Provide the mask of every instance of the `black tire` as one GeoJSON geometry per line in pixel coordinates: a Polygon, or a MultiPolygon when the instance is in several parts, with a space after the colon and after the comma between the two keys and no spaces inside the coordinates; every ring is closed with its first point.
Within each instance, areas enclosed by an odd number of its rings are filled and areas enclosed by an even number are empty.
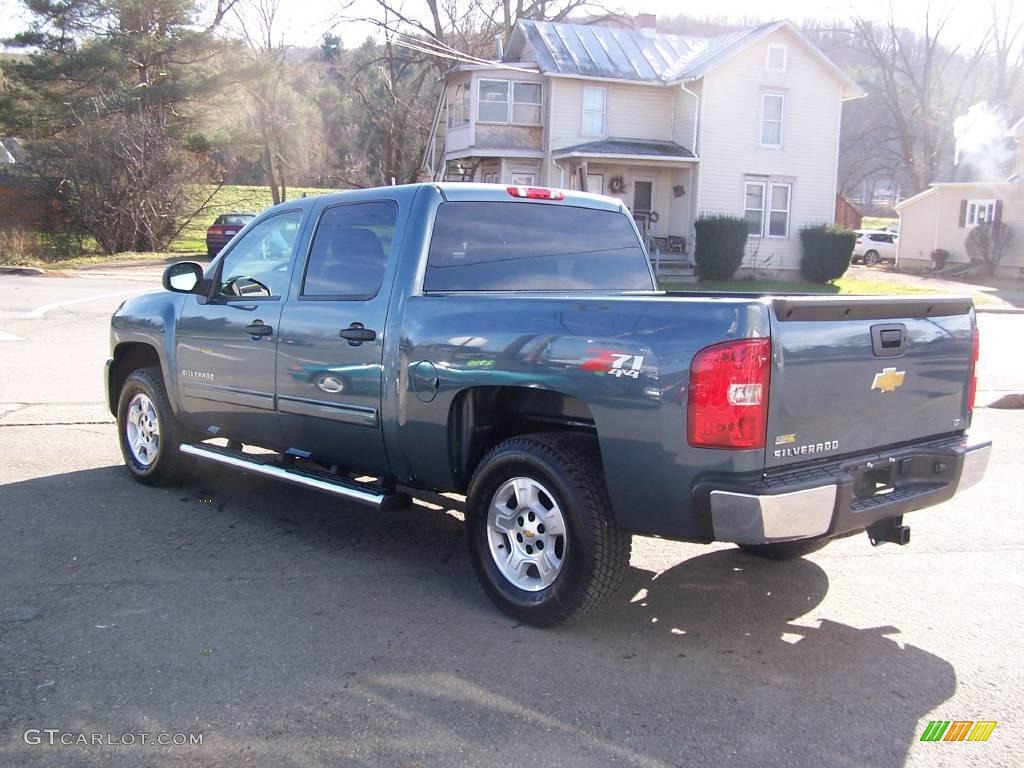
{"type": "Polygon", "coordinates": [[[174,416],[167,394],[160,367],[149,367],[135,370],[126,378],[119,395],[117,418],[119,442],[125,463],[132,476],[139,482],[148,485],[170,485],[181,479],[186,473],[190,463],[179,450],[182,440],[182,430],[174,416]],[[138,394],[144,394],[154,406],[158,428],[158,438],[154,452],[155,458],[148,464],[141,461],[134,454],[129,444],[129,408],[138,394]]]}
{"type": "Polygon", "coordinates": [[[215,258],[219,252],[219,249],[214,248],[208,246],[207,250],[208,258],[211,260],[215,258]]]}
{"type": "Polygon", "coordinates": [[[767,559],[782,561],[799,558],[820,550],[829,543],[829,539],[804,539],[794,541],[759,544],[739,544],[740,549],[749,554],[767,559]]]}
{"type": "Polygon", "coordinates": [[[470,557],[475,571],[489,597],[505,613],[522,622],[541,627],[551,627],[582,616],[612,595],[621,585],[629,564],[632,535],[615,527],[595,441],[584,436],[568,434],[536,434],[509,439],[496,446],[479,462],[467,495],[467,536],[470,557]],[[491,500],[505,482],[516,477],[530,478],[542,484],[562,511],[565,525],[564,558],[554,581],[538,592],[521,589],[504,576],[491,553],[487,520],[491,500]]]}
{"type": "Polygon", "coordinates": [[[863,263],[867,266],[875,266],[879,264],[881,260],[878,252],[874,250],[871,250],[866,252],[863,259],[863,263]]]}

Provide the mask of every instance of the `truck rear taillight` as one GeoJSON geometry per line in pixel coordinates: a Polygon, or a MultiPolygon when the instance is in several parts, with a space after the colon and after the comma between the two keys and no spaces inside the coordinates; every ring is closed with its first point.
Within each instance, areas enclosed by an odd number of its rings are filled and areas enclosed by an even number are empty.
{"type": "Polygon", "coordinates": [[[554,200],[565,200],[565,194],[562,190],[536,187],[520,186],[508,186],[507,191],[512,197],[520,198],[554,200]]]}
{"type": "Polygon", "coordinates": [[[970,374],[968,396],[968,411],[973,412],[976,397],[978,380],[977,375],[977,367],[979,358],[980,346],[980,339],[978,326],[973,326],[972,352],[970,374]]]}
{"type": "Polygon", "coordinates": [[[691,363],[687,413],[687,437],[689,445],[697,447],[739,450],[764,448],[765,444],[770,373],[771,339],[742,339],[708,347],[698,352],[691,363]]]}

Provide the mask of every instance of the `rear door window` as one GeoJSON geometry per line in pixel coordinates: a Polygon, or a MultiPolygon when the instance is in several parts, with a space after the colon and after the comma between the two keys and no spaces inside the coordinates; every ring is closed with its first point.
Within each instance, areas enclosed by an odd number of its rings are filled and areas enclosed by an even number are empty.
{"type": "Polygon", "coordinates": [[[543,203],[454,201],[441,204],[438,209],[431,241],[424,284],[425,291],[478,291],[501,290],[558,291],[571,290],[653,290],[654,286],[646,255],[630,219],[621,212],[543,203]]]}

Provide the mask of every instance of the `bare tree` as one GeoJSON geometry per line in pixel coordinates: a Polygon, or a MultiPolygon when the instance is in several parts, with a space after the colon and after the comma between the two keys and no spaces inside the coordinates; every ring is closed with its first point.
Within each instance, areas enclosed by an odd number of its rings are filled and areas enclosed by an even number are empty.
{"type": "Polygon", "coordinates": [[[889,155],[911,193],[922,191],[940,174],[951,156],[952,120],[960,113],[972,94],[973,76],[985,53],[984,42],[965,54],[960,45],[946,47],[943,37],[950,20],[950,12],[935,19],[929,5],[921,25],[915,32],[897,26],[892,14],[882,23],[860,17],[852,18],[851,43],[872,65],[875,81],[868,84],[889,117],[887,128],[880,128],[875,140],[881,156],[889,155]]]}
{"type": "Polygon", "coordinates": [[[260,163],[275,206],[287,198],[285,144],[288,140],[286,127],[287,123],[283,94],[287,87],[287,51],[276,27],[281,0],[243,0],[234,4],[232,9],[248,51],[250,63],[249,79],[244,83],[250,103],[255,112],[255,125],[260,147],[260,163]]]}
{"type": "Polygon", "coordinates": [[[1013,232],[1006,224],[999,221],[993,221],[980,224],[972,229],[965,242],[965,247],[972,262],[979,262],[983,264],[984,270],[987,274],[992,274],[1002,259],[1008,252],[1013,241],[1013,232]]]}
{"type": "Polygon", "coordinates": [[[1024,14],[1017,13],[1015,0],[1006,0],[1005,4],[997,0],[990,0],[991,20],[989,34],[991,58],[992,82],[990,98],[993,102],[1010,111],[1024,107],[1022,89],[1024,85],[1024,14]]]}
{"type": "Polygon", "coordinates": [[[179,218],[190,209],[195,179],[203,176],[201,157],[180,149],[161,114],[156,109],[132,115],[112,115],[95,119],[69,131],[45,150],[39,160],[39,168],[45,176],[61,179],[61,192],[73,229],[93,235],[104,253],[164,250],[177,232],[179,218]]]}

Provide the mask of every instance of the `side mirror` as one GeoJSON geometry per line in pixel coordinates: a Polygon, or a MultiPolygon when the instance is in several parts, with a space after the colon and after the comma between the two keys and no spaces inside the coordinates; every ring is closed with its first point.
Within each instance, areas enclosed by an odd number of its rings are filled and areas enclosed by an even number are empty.
{"type": "Polygon", "coordinates": [[[165,290],[180,293],[193,293],[203,278],[202,267],[196,262],[180,262],[168,266],[165,270],[162,277],[162,285],[165,290]]]}

